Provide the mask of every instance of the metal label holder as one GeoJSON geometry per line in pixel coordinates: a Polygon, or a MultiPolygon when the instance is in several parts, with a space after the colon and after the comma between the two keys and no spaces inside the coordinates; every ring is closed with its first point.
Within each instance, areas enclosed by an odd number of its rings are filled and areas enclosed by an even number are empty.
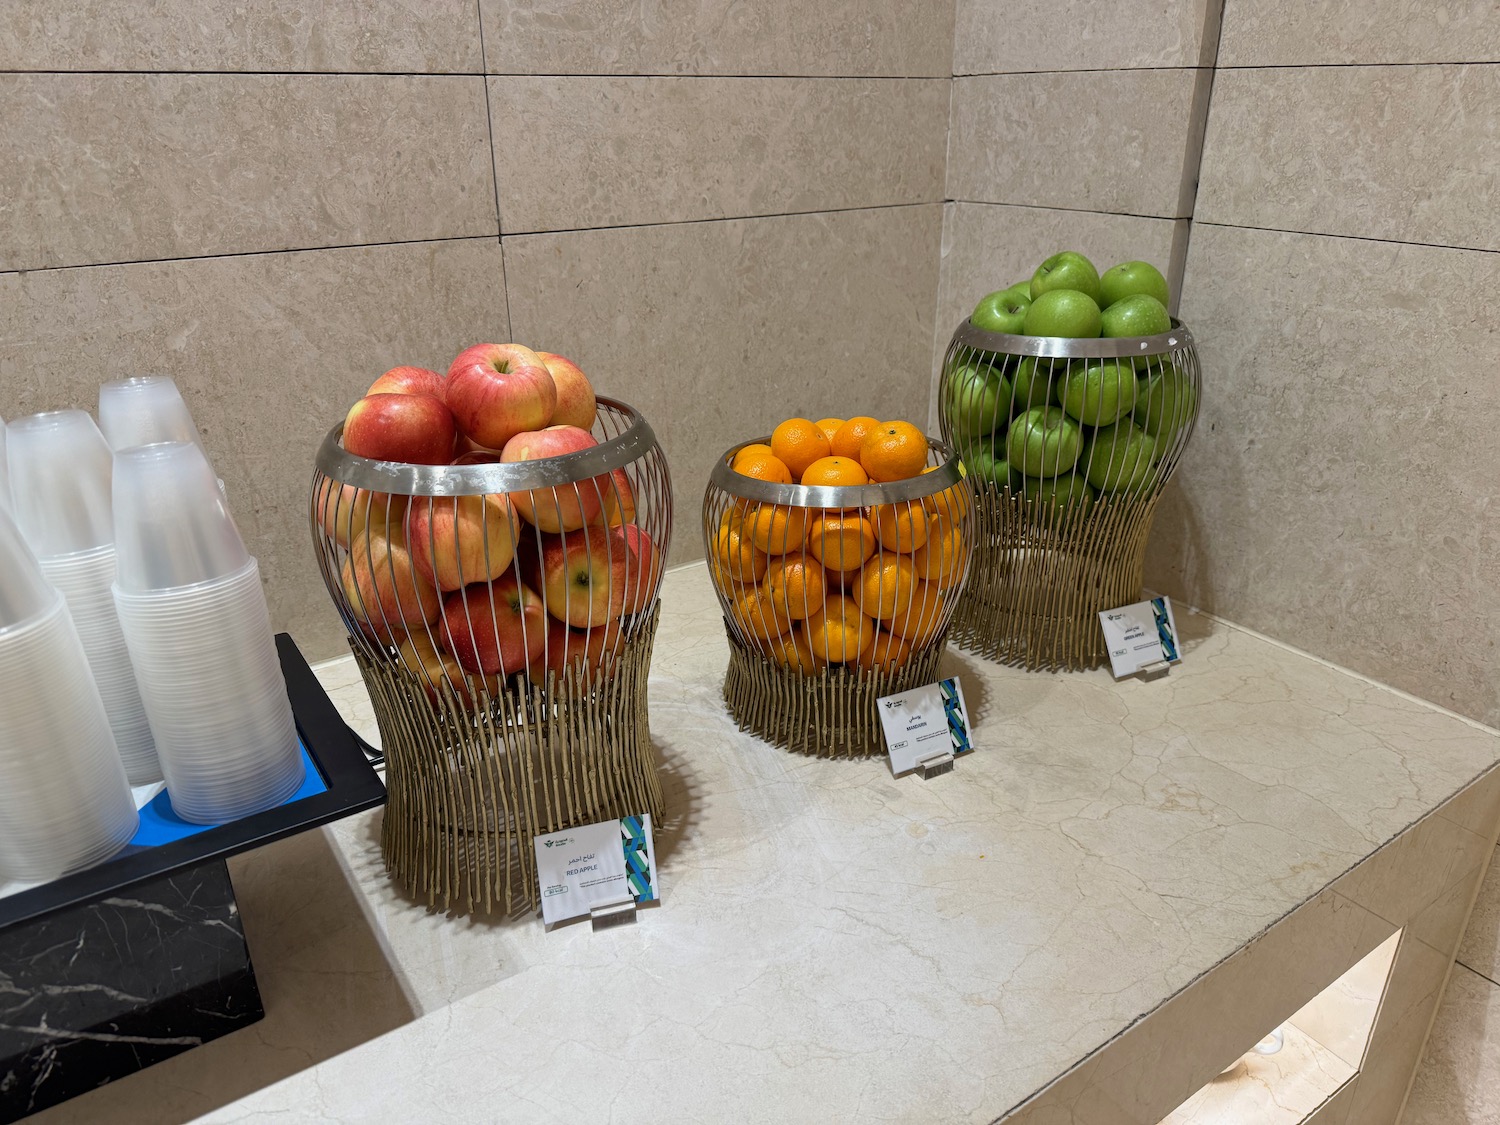
{"type": "Polygon", "coordinates": [[[1171,662],[1164,659],[1143,666],[1137,671],[1136,676],[1143,681],[1150,682],[1167,676],[1171,668],[1171,662]]]}
{"type": "Polygon", "coordinates": [[[633,924],[637,921],[638,910],[635,898],[628,894],[622,898],[592,905],[589,913],[592,931],[596,932],[624,925],[633,924]]]}
{"type": "Polygon", "coordinates": [[[916,771],[923,780],[928,780],[954,771],[956,759],[951,750],[945,750],[927,756],[916,761],[916,771]]]}

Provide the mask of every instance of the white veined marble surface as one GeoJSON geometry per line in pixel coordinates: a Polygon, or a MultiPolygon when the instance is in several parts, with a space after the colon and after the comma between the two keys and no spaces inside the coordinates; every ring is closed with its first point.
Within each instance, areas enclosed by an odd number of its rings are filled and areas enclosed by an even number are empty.
{"type": "MultiPolygon", "coordinates": [[[[963,677],[979,749],[934,781],[891,779],[883,761],[825,762],[795,757],[738,732],[719,696],[728,651],[705,569],[697,564],[668,575],[651,682],[651,721],[669,804],[657,841],[664,901],[635,925],[594,935],[585,924],[544,933],[539,921],[443,919],[407,902],[385,881],[370,817],[333,829],[341,864],[417,1019],[206,1115],[213,1122],[768,1121],[993,1121],[1246,943],[1500,759],[1500,735],[1257,636],[1178,609],[1186,657],[1163,681],[1115,683],[1107,673],[1027,674],[952,652],[948,666],[963,677]]],[[[371,715],[348,665],[321,670],[341,708],[369,735],[371,715]]]]}

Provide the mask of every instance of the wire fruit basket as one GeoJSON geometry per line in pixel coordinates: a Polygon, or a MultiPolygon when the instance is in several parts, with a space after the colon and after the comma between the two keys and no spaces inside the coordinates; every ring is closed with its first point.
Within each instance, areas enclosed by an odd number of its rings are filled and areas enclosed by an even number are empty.
{"type": "Polygon", "coordinates": [[[724,687],[725,700],[740,727],[790,751],[831,758],[865,757],[884,751],[876,699],[935,681],[950,622],[969,569],[974,499],[956,458],[945,444],[928,439],[928,467],[922,475],[892,482],[842,486],[783,484],[742,475],[731,468],[737,453],[768,438],[733,446],[714,466],[704,498],[703,528],[709,568],[724,616],[731,654],[724,687]]]}
{"type": "Polygon", "coordinates": [[[450,466],[413,465],[358,457],[342,449],[342,423],[328,433],[317,455],[310,514],[318,563],[372,700],[385,752],[389,796],[381,834],[386,865],[397,882],[433,909],[515,913],[536,907],[539,897],[530,845],[534,835],[645,811],[661,818],[662,795],[649,734],[646,683],[658,613],[658,592],[673,519],[668,464],[647,421],[626,403],[600,397],[593,432],[598,445],[560,456],[508,464],[481,450],[450,466]]]}
{"type": "Polygon", "coordinates": [[[1169,332],[1147,337],[1074,339],[985,332],[966,320],[954,331],[943,362],[939,399],[941,432],[963,461],[977,496],[973,570],[953,620],[954,643],[988,658],[1030,669],[1086,669],[1101,665],[1108,655],[1096,614],[1140,598],[1146,546],[1157,502],[1175,471],[1196,424],[1201,390],[1200,365],[1190,330],[1175,319],[1169,332]]]}

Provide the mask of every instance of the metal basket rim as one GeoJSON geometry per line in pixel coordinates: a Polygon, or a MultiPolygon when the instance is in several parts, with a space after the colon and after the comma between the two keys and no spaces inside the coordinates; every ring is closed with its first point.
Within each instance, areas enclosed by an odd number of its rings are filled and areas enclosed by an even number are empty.
{"type": "Polygon", "coordinates": [[[620,413],[631,421],[625,432],[585,450],[533,461],[474,465],[416,465],[365,458],[347,452],[340,444],[344,423],[339,422],[327,432],[316,456],[316,468],[329,479],[370,491],[407,496],[465,496],[544,489],[578,483],[624,468],[659,446],[651,426],[637,409],[620,400],[598,395],[597,402],[620,413]]]}
{"type": "Polygon", "coordinates": [[[967,479],[960,469],[958,456],[954,449],[939,439],[927,436],[929,448],[938,452],[944,459],[934,471],[897,481],[853,486],[814,486],[766,481],[736,473],[731,467],[733,456],[747,445],[770,443],[770,434],[738,443],[724,452],[715,464],[710,476],[710,486],[739,499],[804,508],[854,508],[917,500],[943,492],[967,479]]]}
{"type": "Polygon", "coordinates": [[[991,332],[975,327],[967,317],[955,329],[949,345],[958,344],[989,352],[1044,358],[1116,358],[1155,355],[1194,346],[1191,330],[1177,318],[1171,318],[1172,329],[1167,332],[1144,337],[1090,338],[1075,338],[1019,335],[991,332]]]}

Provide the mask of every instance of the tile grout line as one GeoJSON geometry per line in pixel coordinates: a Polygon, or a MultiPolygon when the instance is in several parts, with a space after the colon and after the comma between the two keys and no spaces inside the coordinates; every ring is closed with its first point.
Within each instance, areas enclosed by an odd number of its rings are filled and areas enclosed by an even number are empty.
{"type": "MultiPolygon", "coordinates": [[[[496,220],[496,242],[499,249],[501,270],[501,292],[506,318],[505,336],[513,338],[514,333],[509,294],[509,279],[504,260],[504,226],[501,213],[492,107],[490,95],[489,77],[487,73],[482,76],[482,93],[486,116],[488,144],[496,220]]],[[[484,24],[481,0],[474,0],[481,58],[481,68],[487,71],[487,59],[485,51],[484,24]]]]}
{"type": "Polygon", "coordinates": [[[1416,240],[1385,238],[1363,235],[1302,230],[1204,220],[1194,220],[1204,225],[1228,229],[1252,230],[1312,237],[1354,240],[1400,246],[1412,246],[1488,254],[1500,254],[1500,248],[1495,249],[1439,243],[1416,240]]]}
{"type": "Polygon", "coordinates": [[[1495,980],[1494,978],[1468,964],[1460,959],[1455,958],[1455,964],[1460,967],[1465,969],[1495,987],[1500,989],[1500,981],[1495,980]]]}
{"type": "MultiPolygon", "coordinates": [[[[108,268],[262,256],[484,240],[496,239],[494,232],[478,234],[278,248],[191,255],[28,267],[0,267],[0,277],[76,269],[108,268]]],[[[626,230],[805,217],[873,211],[942,206],[942,199],[920,201],[819,208],[810,210],[722,216],[649,222],[609,224],[590,227],[561,228],[514,232],[506,237],[537,237],[559,234],[583,234],[616,230],[626,230]]]]}
{"type": "MultiPolygon", "coordinates": [[[[45,69],[0,68],[0,75],[89,76],[322,77],[342,78],[381,77],[463,78],[467,77],[552,79],[556,78],[609,79],[755,80],[830,81],[862,80],[900,82],[930,82],[951,81],[951,75],[835,74],[744,74],[644,72],[553,72],[366,70],[358,71],[269,69],[45,69]]],[[[1146,69],[1185,69],[1181,68],[1141,68],[1146,69]]]]}
{"type": "Polygon", "coordinates": [[[1205,25],[1205,34],[1199,48],[1198,60],[1202,65],[1197,72],[1187,131],[1177,205],[1177,211],[1184,217],[1182,226],[1173,232],[1169,272],[1169,282],[1173,315],[1179,315],[1196,208],[1197,195],[1200,188],[1208,125],[1217,74],[1217,66],[1222,44],[1224,0],[1210,0],[1205,9],[1205,20],[1213,19],[1212,29],[1205,25]]]}

